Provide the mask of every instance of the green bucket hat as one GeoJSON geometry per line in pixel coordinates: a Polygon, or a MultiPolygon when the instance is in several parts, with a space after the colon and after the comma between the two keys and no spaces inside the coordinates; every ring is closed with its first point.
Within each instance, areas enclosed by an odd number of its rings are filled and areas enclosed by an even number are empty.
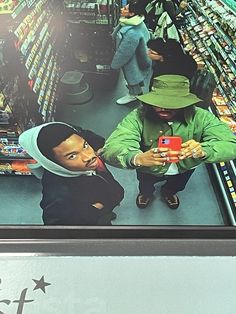
{"type": "Polygon", "coordinates": [[[153,84],[151,92],[147,93],[143,95],[137,96],[137,98],[144,103],[166,109],[179,109],[184,108],[198,102],[203,100],[198,98],[195,94],[190,93],[189,86],[189,81],[187,77],[179,75],[162,75],[154,78],[153,84]]]}

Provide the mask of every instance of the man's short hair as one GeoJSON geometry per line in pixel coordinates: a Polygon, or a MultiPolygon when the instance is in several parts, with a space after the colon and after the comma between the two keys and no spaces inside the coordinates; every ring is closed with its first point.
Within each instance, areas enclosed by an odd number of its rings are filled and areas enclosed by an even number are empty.
{"type": "Polygon", "coordinates": [[[132,1],[130,2],[129,3],[129,12],[134,13],[136,15],[140,15],[140,16],[144,15],[145,16],[146,14],[145,7],[142,3],[141,1],[132,1]]]}
{"type": "Polygon", "coordinates": [[[42,128],[39,133],[37,139],[37,144],[40,151],[44,156],[54,162],[57,162],[54,156],[53,152],[53,148],[57,146],[74,134],[80,134],[80,132],[73,128],[68,125],[59,123],[52,123],[42,128]]]}

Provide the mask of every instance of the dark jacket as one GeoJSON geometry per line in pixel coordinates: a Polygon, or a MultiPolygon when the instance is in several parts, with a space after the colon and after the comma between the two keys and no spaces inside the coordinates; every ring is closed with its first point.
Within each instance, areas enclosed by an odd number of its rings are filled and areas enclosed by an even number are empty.
{"type": "MultiPolygon", "coordinates": [[[[163,12],[167,12],[174,24],[176,25],[176,16],[182,11],[178,6],[177,1],[169,0],[157,0],[153,2],[152,8],[146,15],[145,18],[145,22],[148,28],[154,31],[157,25],[158,20],[163,12]],[[162,9],[163,8],[162,12],[158,12],[161,14],[157,15],[156,12],[156,4],[158,3],[163,5],[162,9]]],[[[147,7],[148,3],[152,2],[153,1],[145,0],[140,0],[141,4],[142,2],[144,6],[147,7]]]]}
{"type": "MultiPolygon", "coordinates": [[[[42,192],[43,196],[42,200],[40,204],[43,210],[43,220],[45,225],[111,225],[111,215],[112,211],[122,200],[124,196],[124,191],[122,187],[114,178],[107,168],[105,166],[105,171],[99,172],[90,176],[86,175],[82,175],[77,177],[64,177],[56,175],[48,171],[45,171],[42,180],[42,184],[43,188],[42,192]],[[102,203],[105,207],[101,210],[100,210],[91,205],[97,202],[102,203]]],[[[104,142],[104,139],[90,131],[82,131],[81,136],[96,150],[102,147],[104,142]]]]}
{"type": "Polygon", "coordinates": [[[175,56],[169,57],[171,58],[165,57],[163,62],[158,61],[154,61],[153,64],[153,73],[150,82],[150,91],[153,81],[153,79],[158,76],[168,74],[182,75],[187,77],[190,81],[196,72],[197,68],[197,64],[193,57],[187,54],[182,54],[184,55],[173,57],[175,56]]]}

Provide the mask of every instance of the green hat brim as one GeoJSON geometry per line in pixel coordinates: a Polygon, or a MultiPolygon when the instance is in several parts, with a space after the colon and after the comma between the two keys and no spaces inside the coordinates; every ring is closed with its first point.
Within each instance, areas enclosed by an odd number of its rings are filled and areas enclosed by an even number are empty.
{"type": "Polygon", "coordinates": [[[146,94],[138,96],[137,95],[137,99],[138,99],[144,103],[150,105],[155,106],[166,109],[180,109],[194,104],[198,102],[203,101],[195,95],[191,93],[185,96],[177,96],[179,95],[174,96],[158,95],[156,91],[154,92],[150,92],[146,94]]]}

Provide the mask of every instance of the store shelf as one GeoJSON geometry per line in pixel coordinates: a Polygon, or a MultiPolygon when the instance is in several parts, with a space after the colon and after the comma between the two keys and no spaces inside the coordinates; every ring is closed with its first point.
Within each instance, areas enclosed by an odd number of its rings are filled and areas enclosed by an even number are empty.
{"type": "MultiPolygon", "coordinates": [[[[111,34],[118,21],[118,18],[120,14],[120,4],[113,0],[97,0],[85,2],[83,1],[77,1],[69,0],[64,1],[64,5],[66,13],[65,14],[67,21],[68,33],[72,35],[71,41],[73,41],[73,35],[79,43],[76,51],[83,50],[81,58],[78,52],[75,58],[75,62],[76,66],[81,72],[96,76],[99,75],[113,75],[110,65],[114,54],[114,43],[112,39],[111,34]]],[[[74,49],[74,41],[72,49],[74,49]]]]}
{"type": "Polygon", "coordinates": [[[0,4],[0,16],[6,15],[10,15],[13,12],[16,5],[17,4],[10,0],[4,0],[6,1],[1,1],[0,4]]]}
{"type": "MultiPolygon", "coordinates": [[[[4,87],[2,93],[7,100],[8,106],[14,115],[16,126],[13,127],[19,129],[17,133],[10,130],[9,124],[9,130],[0,134],[0,174],[11,175],[31,175],[30,170],[19,170],[26,160],[30,158],[25,152],[21,152],[17,145],[17,138],[22,131],[40,123],[52,121],[55,110],[56,91],[59,78],[57,62],[58,62],[58,48],[54,49],[56,26],[53,20],[54,15],[60,13],[61,4],[57,1],[43,0],[25,0],[18,3],[9,21],[10,24],[11,36],[15,49],[14,63],[16,63],[16,70],[21,75],[16,75],[17,81],[14,82],[15,79],[4,87]],[[42,96],[41,102],[37,104],[38,96],[42,96]]],[[[10,70],[14,72],[15,68],[10,70]]]]}
{"type": "Polygon", "coordinates": [[[3,171],[5,170],[0,170],[0,175],[11,176],[19,175],[24,176],[30,176],[33,174],[30,172],[24,172],[9,170],[7,170],[3,171]]]}
{"type": "Polygon", "coordinates": [[[30,159],[30,157],[28,154],[27,156],[25,155],[14,156],[2,155],[0,153],[0,162],[4,161],[8,161],[19,160],[30,159]]]}
{"type": "MultiPolygon", "coordinates": [[[[30,28],[30,21],[35,18],[33,29],[23,37],[22,43],[18,48],[25,58],[25,65],[33,92],[37,95],[38,103],[40,105],[39,110],[43,117],[46,123],[46,106],[44,98],[46,94],[51,94],[53,89],[55,89],[55,85],[59,81],[54,79],[56,74],[53,72],[57,71],[55,52],[54,53],[53,47],[50,41],[51,35],[55,29],[55,26],[51,25],[53,13],[47,10],[44,7],[48,0],[43,0],[38,3],[36,7],[24,20],[18,27],[14,33],[18,36],[20,31],[24,34],[24,30],[30,28]],[[29,50],[29,45],[32,49],[29,50]],[[51,90],[48,91],[49,87],[51,90]]],[[[30,2],[30,7],[34,2],[30,2]]]]}
{"type": "Polygon", "coordinates": [[[236,174],[232,173],[232,168],[229,164],[229,163],[222,162],[216,165],[218,166],[216,167],[220,168],[221,173],[223,173],[223,179],[225,182],[225,186],[226,186],[225,190],[226,190],[228,194],[228,198],[230,201],[233,208],[236,209],[236,182],[235,175],[236,174]]]}
{"type": "MultiPolygon", "coordinates": [[[[215,15],[216,13],[210,10],[211,2],[207,1],[199,1],[193,0],[188,5],[189,10],[186,15],[187,25],[187,33],[186,40],[191,42],[190,46],[194,46],[201,56],[205,66],[214,74],[217,84],[217,92],[213,97],[213,107],[208,109],[228,125],[236,135],[236,97],[235,89],[236,69],[235,58],[233,58],[231,52],[235,50],[235,45],[231,38],[226,34],[220,24],[219,19],[216,20],[215,15]],[[225,50],[226,45],[228,45],[228,54],[225,50]]],[[[219,181],[223,197],[231,219],[232,224],[236,226],[236,160],[232,160],[229,162],[222,162],[217,164],[213,164],[212,166],[219,181]]]]}
{"type": "Polygon", "coordinates": [[[232,226],[236,226],[236,212],[234,206],[230,200],[229,197],[229,193],[227,185],[223,176],[223,173],[221,168],[215,164],[212,164],[212,167],[214,171],[218,185],[222,194],[222,196],[227,212],[228,215],[232,226]],[[227,192],[228,191],[228,194],[227,192]]]}
{"type": "Polygon", "coordinates": [[[92,1],[88,2],[80,1],[66,0],[68,1],[64,1],[64,7],[67,12],[68,18],[72,23],[81,23],[110,25],[114,24],[114,18],[115,20],[114,13],[116,8],[115,5],[116,5],[114,1],[107,0],[103,1],[92,1]]]}
{"type": "Polygon", "coordinates": [[[37,0],[25,0],[28,8],[30,8],[35,4],[37,0]]]}
{"type": "Polygon", "coordinates": [[[11,139],[9,138],[1,138],[0,143],[0,174],[9,175],[31,175],[30,169],[26,168],[26,163],[32,163],[33,159],[23,150],[18,143],[18,139],[9,140],[11,139]],[[5,151],[10,150],[10,153],[5,151]]]}
{"type": "Polygon", "coordinates": [[[20,1],[18,5],[14,8],[14,10],[11,15],[13,19],[17,18],[17,17],[24,9],[25,7],[26,9],[26,1],[22,0],[24,1],[20,1]]]}
{"type": "Polygon", "coordinates": [[[235,13],[236,11],[236,5],[235,1],[229,0],[218,0],[223,4],[221,5],[226,5],[232,13],[235,13]]]}
{"type": "MultiPolygon", "coordinates": [[[[232,83],[231,77],[236,77],[236,65],[233,61],[229,56],[229,54],[226,54],[224,48],[219,40],[221,41],[225,40],[226,37],[222,29],[213,22],[206,13],[201,5],[195,1],[193,1],[194,8],[189,3],[189,9],[191,14],[186,15],[189,23],[188,30],[191,36],[191,29],[194,34],[195,39],[194,37],[191,43],[195,43],[197,40],[201,41],[201,44],[211,57],[211,64],[218,72],[224,80],[226,84],[222,84],[218,78],[216,77],[219,87],[223,95],[227,97],[233,112],[231,113],[235,113],[236,102],[233,98],[236,94],[233,94],[235,90],[235,87],[232,83]],[[213,33],[209,36],[202,38],[198,33],[205,27],[201,26],[201,23],[205,23],[206,19],[210,24],[215,29],[210,31],[213,33]],[[210,45],[208,45],[208,39],[213,46],[214,44],[214,53],[212,50],[210,45]],[[219,61],[219,56],[220,54],[222,62],[224,61],[224,68],[219,61]],[[217,37],[216,37],[216,33],[219,36],[219,33],[221,37],[217,37]],[[202,18],[201,14],[205,14],[202,18]],[[215,55],[216,52],[218,55],[215,55]]],[[[234,46],[234,43],[228,39],[231,46],[234,46]]],[[[212,73],[216,76],[214,71],[212,73]]]]}

